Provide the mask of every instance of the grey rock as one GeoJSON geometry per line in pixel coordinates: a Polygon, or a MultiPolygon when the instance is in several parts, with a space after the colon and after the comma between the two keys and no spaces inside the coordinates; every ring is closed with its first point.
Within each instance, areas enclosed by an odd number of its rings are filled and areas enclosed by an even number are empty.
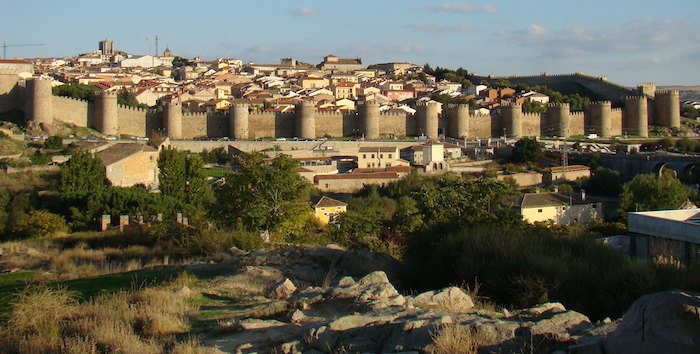
{"type": "Polygon", "coordinates": [[[274,298],[283,299],[288,298],[293,295],[297,288],[290,279],[286,278],[284,280],[276,284],[270,289],[270,293],[274,298]]]}

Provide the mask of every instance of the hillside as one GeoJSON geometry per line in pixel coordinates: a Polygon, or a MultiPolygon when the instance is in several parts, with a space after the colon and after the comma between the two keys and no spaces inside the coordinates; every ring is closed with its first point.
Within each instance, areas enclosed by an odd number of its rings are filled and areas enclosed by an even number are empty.
{"type": "Polygon", "coordinates": [[[682,101],[691,100],[696,101],[700,101],[700,85],[696,86],[659,86],[660,89],[678,90],[680,94],[680,100],[682,101]]]}

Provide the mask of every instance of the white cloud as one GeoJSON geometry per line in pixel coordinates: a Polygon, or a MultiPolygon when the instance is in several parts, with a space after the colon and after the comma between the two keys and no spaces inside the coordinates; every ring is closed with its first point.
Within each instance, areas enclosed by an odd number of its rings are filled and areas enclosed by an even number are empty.
{"type": "Polygon", "coordinates": [[[531,37],[537,37],[546,35],[547,31],[543,26],[535,24],[531,24],[526,30],[527,35],[531,37]]]}
{"type": "Polygon", "coordinates": [[[496,13],[497,9],[491,5],[480,5],[468,2],[450,2],[437,5],[428,6],[428,11],[439,12],[467,13],[496,13]]]}
{"type": "Polygon", "coordinates": [[[468,26],[464,25],[440,25],[432,24],[416,23],[407,25],[407,27],[416,31],[436,33],[439,32],[467,32],[471,30],[468,26]]]}
{"type": "Polygon", "coordinates": [[[319,13],[319,10],[317,9],[306,7],[298,7],[296,8],[290,9],[290,11],[293,15],[298,16],[311,16],[315,15],[319,13]]]}

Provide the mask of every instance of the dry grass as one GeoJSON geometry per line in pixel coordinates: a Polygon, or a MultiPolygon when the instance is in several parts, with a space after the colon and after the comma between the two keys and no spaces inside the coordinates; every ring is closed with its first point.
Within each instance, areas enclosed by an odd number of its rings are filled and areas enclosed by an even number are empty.
{"type": "Polygon", "coordinates": [[[432,343],[425,348],[425,352],[433,354],[475,354],[481,346],[493,345],[494,340],[493,336],[484,332],[480,332],[469,326],[464,326],[457,324],[447,324],[439,328],[436,332],[431,334],[432,343]]]}
{"type": "MultiPolygon", "coordinates": [[[[167,351],[182,353],[207,353],[208,351],[192,338],[180,343],[176,342],[176,335],[189,333],[190,327],[190,318],[195,315],[196,307],[187,300],[192,296],[190,291],[183,291],[178,283],[162,287],[141,289],[129,292],[124,291],[114,294],[103,294],[78,305],[74,294],[63,289],[54,289],[44,286],[31,287],[19,295],[6,326],[0,329],[0,348],[12,352],[88,353],[95,352],[155,353],[167,351]]],[[[179,283],[193,282],[192,276],[184,275],[179,278],[179,283]]]]}

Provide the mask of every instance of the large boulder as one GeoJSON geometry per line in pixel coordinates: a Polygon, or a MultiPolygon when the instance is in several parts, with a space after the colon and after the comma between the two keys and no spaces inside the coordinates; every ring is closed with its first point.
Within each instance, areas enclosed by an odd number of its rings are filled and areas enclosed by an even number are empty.
{"type": "Polygon", "coordinates": [[[275,298],[281,299],[285,299],[291,297],[297,289],[297,288],[290,279],[286,278],[284,280],[276,284],[270,288],[270,295],[275,298]]]}
{"type": "Polygon", "coordinates": [[[660,353],[664,352],[677,354],[690,353],[700,353],[700,293],[680,290],[671,290],[643,296],[634,302],[623,318],[621,323],[605,340],[605,353],[660,353]]]}
{"type": "Polygon", "coordinates": [[[444,312],[457,313],[468,313],[473,311],[474,303],[470,296],[459,287],[448,287],[435,291],[430,291],[422,293],[413,298],[412,304],[417,307],[428,309],[436,309],[444,312]]]}

